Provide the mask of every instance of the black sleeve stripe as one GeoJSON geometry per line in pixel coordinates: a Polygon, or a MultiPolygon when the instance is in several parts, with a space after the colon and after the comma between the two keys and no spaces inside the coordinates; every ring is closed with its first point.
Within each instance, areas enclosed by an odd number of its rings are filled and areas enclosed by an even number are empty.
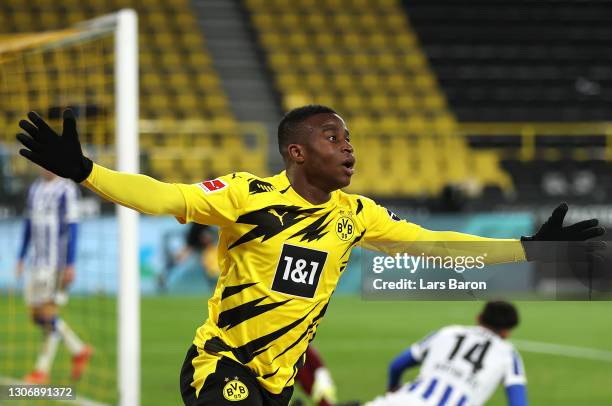
{"type": "Polygon", "coordinates": [[[238,293],[247,288],[256,284],[258,283],[256,282],[252,283],[248,283],[240,285],[230,286],[226,286],[223,291],[221,299],[222,300],[226,299],[226,298],[238,293]]]}
{"type": "Polygon", "coordinates": [[[361,200],[362,199],[358,199],[357,201],[357,205],[356,214],[357,215],[360,213],[363,208],[363,204],[361,200]]]}

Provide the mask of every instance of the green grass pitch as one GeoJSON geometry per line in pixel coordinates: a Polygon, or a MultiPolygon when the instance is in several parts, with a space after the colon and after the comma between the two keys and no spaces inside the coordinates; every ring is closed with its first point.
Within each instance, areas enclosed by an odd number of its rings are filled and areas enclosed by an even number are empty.
{"type": "MultiPolygon", "coordinates": [[[[431,331],[447,324],[472,324],[482,304],[474,302],[382,302],[362,301],[359,297],[337,296],[332,301],[314,343],[324,358],[336,382],[340,400],[370,400],[384,391],[389,361],[402,350],[431,331]]],[[[142,405],[155,406],[182,405],[178,388],[178,375],[184,356],[196,329],[207,317],[206,297],[161,296],[142,298],[142,405]]],[[[612,359],[588,359],[577,354],[573,357],[520,350],[527,370],[529,400],[532,405],[610,405],[612,397],[612,359]]],[[[514,339],[596,349],[612,354],[612,302],[519,302],[518,306],[522,317],[522,323],[513,335],[514,339]]],[[[114,298],[73,298],[64,312],[67,321],[96,347],[97,352],[92,361],[92,368],[77,389],[78,394],[114,403],[116,378],[115,363],[114,298]]],[[[4,323],[0,336],[0,375],[20,377],[30,369],[38,350],[40,335],[29,323],[21,300],[8,300],[6,296],[0,296],[0,314],[4,323]],[[7,328],[9,321],[20,325],[7,328]],[[17,342],[9,342],[9,337],[17,338],[17,342]]],[[[60,348],[53,372],[53,382],[66,383],[69,363],[65,350],[60,348]]],[[[504,393],[499,389],[489,405],[505,405],[504,393]]],[[[415,377],[415,370],[405,374],[406,380],[415,377]]]]}
{"type": "MultiPolygon", "coordinates": [[[[431,331],[447,324],[472,324],[482,304],[474,302],[381,302],[363,301],[358,297],[337,296],[333,299],[313,342],[323,356],[337,384],[340,400],[369,400],[382,393],[386,384],[388,362],[402,350],[431,331]]],[[[207,310],[205,298],[158,297],[142,299],[143,328],[142,399],[144,405],[181,405],[178,390],[178,374],[184,355],[196,329],[206,318],[207,310]]],[[[612,397],[612,362],[521,351],[528,376],[528,393],[531,405],[610,405],[612,397]]],[[[612,351],[612,302],[522,302],[517,304],[523,321],[511,338],[612,351]]],[[[489,405],[505,405],[503,391],[499,389],[489,405]]],[[[408,378],[415,376],[414,371],[404,377],[408,378]]]]}

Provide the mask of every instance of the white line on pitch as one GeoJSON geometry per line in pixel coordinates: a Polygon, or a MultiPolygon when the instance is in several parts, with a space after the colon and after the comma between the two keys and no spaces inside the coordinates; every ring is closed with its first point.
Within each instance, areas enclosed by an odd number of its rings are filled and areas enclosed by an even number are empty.
{"type": "Polygon", "coordinates": [[[575,358],[596,360],[597,361],[612,362],[612,351],[602,350],[584,347],[573,346],[526,340],[511,340],[514,345],[520,350],[530,352],[547,354],[563,356],[575,358]]]}
{"type": "MultiPolygon", "coordinates": [[[[83,406],[111,406],[106,403],[102,403],[88,398],[77,395],[75,399],[71,401],[66,401],[66,403],[70,402],[72,404],[83,406]]],[[[0,384],[5,385],[24,385],[28,384],[25,381],[9,377],[4,376],[0,376],[0,384]]]]}

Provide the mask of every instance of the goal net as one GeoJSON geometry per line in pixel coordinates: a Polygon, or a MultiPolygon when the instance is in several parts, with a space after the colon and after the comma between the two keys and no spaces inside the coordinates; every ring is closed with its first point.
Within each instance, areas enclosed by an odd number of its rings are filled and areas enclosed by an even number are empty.
{"type": "MultiPolygon", "coordinates": [[[[24,378],[33,371],[44,342],[42,330],[33,321],[23,296],[30,266],[26,257],[24,274],[18,279],[15,269],[21,245],[28,187],[40,174],[40,170],[19,155],[14,136],[19,130],[18,123],[32,109],[60,131],[62,110],[70,106],[76,113],[80,137],[86,154],[107,167],[133,172],[138,171],[137,122],[137,53],[136,14],[130,10],[122,10],[115,14],[101,17],[61,31],[0,36],[0,239],[0,385],[24,383],[24,378]]],[[[75,278],[70,286],[68,303],[59,307],[59,315],[81,340],[94,350],[88,366],[78,382],[71,378],[73,355],[60,341],[49,375],[51,385],[74,385],[78,404],[138,404],[139,387],[138,266],[137,257],[136,214],[101,202],[84,188],[80,188],[78,237],[76,243],[75,278]]]]}

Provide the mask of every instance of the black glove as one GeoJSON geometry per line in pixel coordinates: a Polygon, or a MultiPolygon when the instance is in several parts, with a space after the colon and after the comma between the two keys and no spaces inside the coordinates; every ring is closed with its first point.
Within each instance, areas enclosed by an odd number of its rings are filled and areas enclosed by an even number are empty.
{"type": "Polygon", "coordinates": [[[549,260],[558,259],[560,250],[569,248],[569,250],[575,252],[575,248],[580,248],[579,251],[583,251],[588,258],[588,254],[605,248],[605,242],[599,241],[584,243],[579,243],[605,234],[605,229],[598,225],[598,219],[585,220],[563,228],[564,218],[568,210],[568,204],[562,203],[555,209],[550,217],[540,228],[535,235],[527,237],[521,237],[521,241],[526,254],[527,260],[549,260]],[[563,248],[556,244],[545,244],[544,241],[573,242],[563,248]]]}
{"type": "Polygon", "coordinates": [[[83,155],[78,137],[74,113],[68,108],[63,113],[63,131],[60,137],[38,114],[32,111],[27,114],[31,122],[22,119],[18,124],[28,135],[21,133],[17,134],[17,139],[28,149],[20,149],[19,153],[36,164],[61,177],[69,178],[79,183],[86,179],[92,171],[93,165],[92,161],[83,155]]]}

